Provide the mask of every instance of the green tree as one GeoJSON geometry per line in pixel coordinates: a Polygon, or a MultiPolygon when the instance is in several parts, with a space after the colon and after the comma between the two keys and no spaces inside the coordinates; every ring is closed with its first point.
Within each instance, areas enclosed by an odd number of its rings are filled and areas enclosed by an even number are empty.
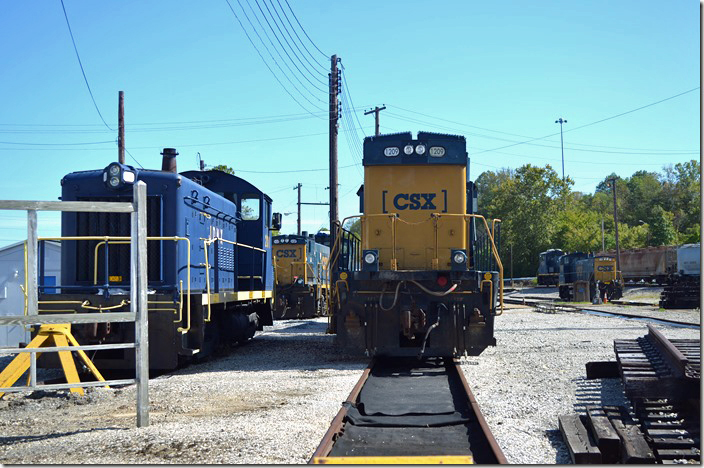
{"type": "Polygon", "coordinates": [[[661,198],[662,186],[657,173],[642,171],[638,171],[625,181],[625,185],[628,189],[625,195],[626,206],[624,211],[620,214],[619,218],[630,225],[634,226],[640,223],[641,221],[649,223],[653,220],[653,208],[658,205],[661,198]]]}
{"type": "Polygon", "coordinates": [[[564,206],[564,200],[569,192],[569,186],[574,182],[570,179],[562,180],[551,166],[538,167],[527,164],[515,170],[501,170],[495,173],[484,173],[476,180],[479,191],[479,212],[489,219],[494,218],[502,218],[502,246],[501,257],[507,260],[510,245],[513,245],[514,274],[519,276],[536,274],[538,260],[538,254],[551,246],[556,215],[564,206]]]}
{"type": "Polygon", "coordinates": [[[210,168],[210,170],[216,170],[224,172],[228,174],[235,175],[235,173],[234,169],[229,166],[221,164],[217,165],[210,168]]]}
{"type": "Polygon", "coordinates": [[[651,237],[650,241],[651,245],[659,246],[660,245],[671,245],[677,243],[677,233],[673,224],[674,216],[671,212],[665,211],[661,206],[656,206],[653,210],[653,220],[651,226],[651,237]]]}

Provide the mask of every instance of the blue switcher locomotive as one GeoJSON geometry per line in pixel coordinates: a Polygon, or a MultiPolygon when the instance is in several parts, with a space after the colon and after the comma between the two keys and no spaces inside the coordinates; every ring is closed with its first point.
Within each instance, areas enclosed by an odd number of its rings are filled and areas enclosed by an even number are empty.
{"type": "MultiPolygon", "coordinates": [[[[193,356],[203,356],[211,353],[220,344],[248,341],[262,325],[272,324],[273,270],[271,260],[271,230],[280,228],[281,215],[271,211],[272,200],[249,182],[221,171],[189,171],[176,173],[176,149],[164,148],[162,170],[139,169],[115,162],[102,169],[70,173],[62,179],[62,201],[131,201],[133,184],[140,180],[147,184],[147,230],[149,333],[150,369],[173,369],[193,356]]],[[[62,237],[87,237],[86,239],[62,241],[61,285],[44,287],[40,264],[40,313],[62,312],[117,312],[129,310],[130,246],[124,238],[130,235],[130,219],[127,213],[83,213],[63,212],[62,217],[62,237]]],[[[130,342],[135,338],[132,324],[107,323],[95,325],[74,325],[72,332],[81,344],[130,342]]],[[[134,368],[134,350],[98,350],[92,358],[100,369],[134,368]]]]}

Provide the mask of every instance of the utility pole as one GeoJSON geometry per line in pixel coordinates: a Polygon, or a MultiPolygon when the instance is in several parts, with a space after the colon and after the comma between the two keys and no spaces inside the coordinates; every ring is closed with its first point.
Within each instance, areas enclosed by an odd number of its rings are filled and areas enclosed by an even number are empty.
{"type": "MultiPolygon", "coordinates": [[[[330,225],[331,251],[336,239],[336,224],[338,220],[338,134],[339,102],[338,98],[339,90],[339,82],[338,59],[337,55],[331,56],[331,64],[329,101],[329,178],[330,200],[330,225]]],[[[332,265],[334,271],[336,265],[332,265]]]]}
{"type": "Polygon", "coordinates": [[[301,190],[302,184],[298,182],[297,186],[293,187],[293,190],[298,190],[298,196],[297,207],[298,205],[297,214],[297,233],[300,237],[301,233],[301,190]]]}
{"type": "Polygon", "coordinates": [[[602,242],[602,252],[605,252],[605,245],[604,226],[604,221],[602,216],[601,222],[601,226],[602,242]]]}
{"type": "Polygon", "coordinates": [[[563,134],[562,127],[563,123],[567,123],[567,121],[565,118],[564,120],[560,117],[559,119],[554,122],[560,124],[561,146],[562,160],[562,177],[563,181],[565,180],[564,163],[564,155],[563,138],[563,134]]]}
{"type": "Polygon", "coordinates": [[[372,113],[376,114],[375,115],[375,134],[376,136],[380,135],[380,124],[379,115],[380,111],[385,110],[386,106],[384,104],[381,108],[377,106],[375,108],[364,113],[364,115],[368,115],[372,113]]]}
{"type": "Polygon", "coordinates": [[[619,244],[618,223],[617,208],[616,185],[616,178],[610,179],[613,196],[614,212],[615,236],[616,250],[616,254],[617,270],[619,271],[621,270],[620,265],[620,249],[619,244]]]}
{"type": "Polygon", "coordinates": [[[118,162],[121,164],[125,164],[125,151],[124,128],[124,91],[119,91],[118,114],[118,162]]]}
{"type": "Polygon", "coordinates": [[[510,265],[511,283],[511,287],[515,286],[514,285],[513,268],[513,246],[511,242],[510,247],[510,265]]]}

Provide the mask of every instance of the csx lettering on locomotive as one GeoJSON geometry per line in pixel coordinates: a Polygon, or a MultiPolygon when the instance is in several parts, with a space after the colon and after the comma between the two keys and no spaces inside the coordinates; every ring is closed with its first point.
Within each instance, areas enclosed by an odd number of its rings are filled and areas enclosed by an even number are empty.
{"type": "Polygon", "coordinates": [[[297,253],[295,249],[281,249],[283,250],[278,250],[276,253],[277,256],[281,258],[293,258],[297,257],[297,253]]]}
{"type": "Polygon", "coordinates": [[[412,210],[434,210],[436,207],[432,200],[438,195],[434,193],[400,193],[394,197],[393,202],[396,209],[401,210],[409,209],[412,210]]]}
{"type": "Polygon", "coordinates": [[[609,272],[614,271],[614,267],[611,265],[598,265],[597,268],[598,272],[599,271],[609,272]]]}
{"type": "MultiPolygon", "coordinates": [[[[441,190],[445,200],[440,200],[440,208],[437,203],[438,193],[399,193],[392,197],[392,207],[399,211],[409,210],[412,211],[423,210],[447,212],[447,190],[441,190]]],[[[382,193],[382,208],[384,213],[388,212],[387,207],[388,191],[383,190],[382,193]]]]}

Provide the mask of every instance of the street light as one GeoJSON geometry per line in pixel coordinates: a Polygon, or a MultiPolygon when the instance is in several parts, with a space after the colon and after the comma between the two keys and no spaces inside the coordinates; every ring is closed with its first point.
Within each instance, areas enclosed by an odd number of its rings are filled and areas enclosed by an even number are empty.
{"type": "Polygon", "coordinates": [[[567,120],[560,117],[559,119],[554,122],[560,124],[561,146],[562,160],[562,174],[563,182],[565,178],[564,169],[564,155],[563,138],[563,134],[562,127],[563,123],[567,123],[567,120]]]}

